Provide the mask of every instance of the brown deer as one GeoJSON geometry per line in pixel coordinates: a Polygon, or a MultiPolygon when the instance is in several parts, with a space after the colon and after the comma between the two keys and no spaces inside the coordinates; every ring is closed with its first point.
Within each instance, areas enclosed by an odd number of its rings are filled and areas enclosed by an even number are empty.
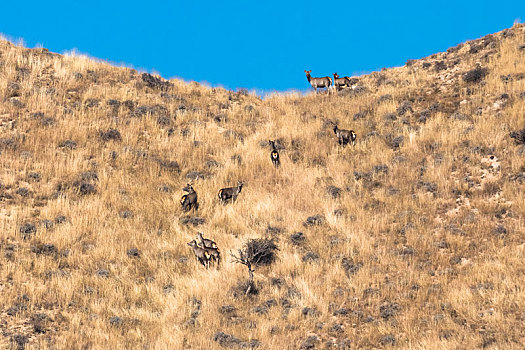
{"type": "Polygon", "coordinates": [[[210,257],[210,262],[212,262],[212,261],[217,264],[216,267],[218,270],[220,267],[221,259],[220,255],[220,251],[216,248],[206,247],[204,248],[209,255],[210,257]]]}
{"type": "Polygon", "coordinates": [[[199,206],[197,200],[198,199],[197,194],[193,188],[191,184],[187,184],[182,190],[189,193],[182,196],[180,201],[182,208],[182,210],[186,212],[192,209],[193,207],[193,209],[197,210],[199,206]]]}
{"type": "Polygon", "coordinates": [[[308,81],[315,90],[316,94],[318,88],[326,88],[329,93],[330,89],[330,88],[332,84],[332,78],[328,76],[324,77],[311,77],[310,72],[311,74],[311,70],[307,72],[305,69],[306,76],[308,81]]]}
{"type": "Polygon", "coordinates": [[[211,254],[204,248],[198,246],[196,240],[191,240],[193,241],[186,243],[191,247],[192,247],[194,254],[198,262],[200,262],[207,270],[209,267],[211,258],[211,254]]]}
{"type": "Polygon", "coordinates": [[[229,201],[235,201],[237,197],[241,191],[243,186],[243,182],[239,181],[238,182],[238,186],[236,187],[224,188],[220,190],[219,189],[218,195],[219,199],[223,204],[229,201]]]}
{"type": "Polygon", "coordinates": [[[339,91],[341,88],[346,87],[351,87],[351,82],[350,78],[346,76],[341,78],[339,76],[336,71],[336,73],[333,74],[334,78],[334,85],[336,90],[339,91]]]}
{"type": "Polygon", "coordinates": [[[198,244],[200,243],[200,247],[204,249],[210,256],[210,260],[216,261],[218,270],[220,267],[220,263],[221,259],[220,255],[220,251],[216,243],[213,241],[209,239],[204,238],[202,233],[198,231],[197,238],[196,236],[198,244]]]}
{"type": "Polygon", "coordinates": [[[336,123],[333,129],[338,139],[338,143],[342,146],[344,147],[351,141],[353,146],[354,144],[355,146],[356,134],[353,130],[349,130],[339,129],[337,124],[336,123]]]}
{"type": "Polygon", "coordinates": [[[273,164],[275,168],[278,168],[280,165],[280,160],[278,151],[275,145],[275,141],[269,140],[269,143],[272,149],[271,154],[271,159],[273,164]]]}
{"type": "Polygon", "coordinates": [[[201,246],[207,248],[211,248],[219,250],[217,244],[212,240],[204,238],[202,232],[198,232],[196,237],[201,246]]]}

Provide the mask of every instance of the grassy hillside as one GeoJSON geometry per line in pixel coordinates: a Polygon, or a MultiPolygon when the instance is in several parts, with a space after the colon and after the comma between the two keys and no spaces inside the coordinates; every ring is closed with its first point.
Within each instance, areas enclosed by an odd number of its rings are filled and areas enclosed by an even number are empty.
{"type": "Polygon", "coordinates": [[[227,348],[294,349],[405,348],[420,349],[525,348],[525,304],[525,133],[512,133],[525,128],[525,25],[517,26],[395,68],[360,77],[358,85],[335,94],[276,94],[262,100],[255,95],[160,78],[81,57],[56,55],[44,49],[28,49],[0,40],[0,344],[10,348],[73,349],[129,348],[158,349],[216,349],[227,348]],[[234,263],[228,252],[236,252],[251,238],[273,238],[278,246],[276,263],[255,269],[256,294],[245,295],[241,287],[248,277],[246,266],[234,263]],[[206,270],[196,262],[188,245],[198,230],[219,244],[224,262],[220,270],[206,270]],[[182,213],[180,206],[181,189],[191,180],[201,203],[198,212],[182,213]],[[218,189],[235,185],[239,179],[246,183],[235,204],[221,205],[216,197],[218,189]],[[357,132],[357,144],[343,149],[339,147],[330,122],[357,132]],[[279,141],[282,166],[276,170],[271,163],[267,139],[279,141]]]}

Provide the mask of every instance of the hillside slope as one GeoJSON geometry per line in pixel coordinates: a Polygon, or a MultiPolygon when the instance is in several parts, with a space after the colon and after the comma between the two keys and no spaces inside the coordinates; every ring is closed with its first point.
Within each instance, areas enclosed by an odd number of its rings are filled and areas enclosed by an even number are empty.
{"type": "Polygon", "coordinates": [[[263,100],[250,94],[160,78],[81,57],[57,55],[44,49],[28,49],[0,40],[0,344],[15,348],[69,349],[132,348],[157,349],[200,349],[239,348],[282,349],[415,348],[420,349],[525,348],[525,233],[525,130],[525,89],[525,25],[517,26],[395,68],[360,77],[358,85],[334,95],[275,94],[263,100]],[[256,294],[244,295],[242,285],[249,276],[245,267],[234,263],[228,253],[240,249],[249,238],[273,237],[279,249],[276,263],[255,269],[256,294]],[[206,270],[197,264],[187,244],[199,230],[218,242],[224,261],[220,270],[206,270]],[[198,212],[182,213],[179,202],[184,185],[191,181],[200,198],[198,212]],[[235,185],[239,179],[246,183],[235,204],[221,205],[216,197],[218,189],[235,185]],[[338,145],[330,122],[357,132],[357,144],[341,149],[338,145]],[[281,144],[281,169],[272,167],[268,138],[281,144]]]}

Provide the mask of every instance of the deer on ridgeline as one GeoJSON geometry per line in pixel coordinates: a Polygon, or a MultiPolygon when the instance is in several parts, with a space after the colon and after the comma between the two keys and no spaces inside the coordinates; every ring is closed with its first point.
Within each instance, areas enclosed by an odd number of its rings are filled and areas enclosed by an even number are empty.
{"type": "Polygon", "coordinates": [[[236,187],[224,188],[219,190],[218,195],[220,201],[224,204],[229,201],[235,201],[237,197],[241,191],[243,186],[243,182],[239,181],[238,182],[238,186],[236,187]]]}
{"type": "Polygon", "coordinates": [[[353,146],[354,144],[355,146],[356,134],[353,130],[351,130],[339,129],[337,124],[335,124],[333,130],[336,135],[338,139],[338,143],[343,147],[344,147],[351,141],[353,146]]]}
{"type": "Polygon", "coordinates": [[[197,194],[193,188],[191,184],[187,184],[182,190],[188,193],[182,196],[180,201],[182,208],[182,210],[186,212],[192,209],[192,208],[196,210],[198,209],[197,194]]]}
{"type": "Polygon", "coordinates": [[[351,87],[352,85],[352,80],[348,76],[342,77],[340,78],[337,72],[333,74],[334,78],[334,86],[337,92],[338,91],[344,87],[351,87]]]}
{"type": "Polygon", "coordinates": [[[271,159],[273,164],[275,168],[278,168],[280,165],[280,160],[278,151],[275,145],[275,141],[269,140],[269,145],[270,145],[272,149],[271,154],[271,159]]]}
{"type": "Polygon", "coordinates": [[[187,243],[190,247],[192,247],[193,252],[198,262],[202,264],[206,269],[208,269],[210,264],[211,258],[211,254],[205,248],[199,247],[196,241],[194,240],[191,241],[187,243]]]}
{"type": "Polygon", "coordinates": [[[328,76],[324,77],[311,77],[310,72],[311,74],[311,70],[309,71],[305,70],[306,76],[308,81],[314,89],[317,94],[317,88],[326,88],[328,93],[329,91],[330,93],[330,88],[332,84],[332,78],[328,76]]]}

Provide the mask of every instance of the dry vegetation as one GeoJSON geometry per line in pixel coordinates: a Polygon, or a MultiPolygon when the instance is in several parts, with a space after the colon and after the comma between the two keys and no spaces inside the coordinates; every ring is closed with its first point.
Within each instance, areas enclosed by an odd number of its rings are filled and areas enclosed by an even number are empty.
{"type": "Polygon", "coordinates": [[[523,349],[525,345],[525,220],[525,133],[515,133],[525,127],[525,25],[516,26],[397,68],[362,76],[357,87],[332,95],[274,95],[263,100],[250,94],[164,79],[80,57],[55,55],[44,49],[28,49],[0,40],[0,342],[9,348],[76,349],[124,348],[179,349],[258,348],[262,349],[367,348],[458,349],[487,348],[523,349]],[[228,252],[237,252],[251,238],[271,238],[278,248],[276,262],[254,268],[256,289],[244,295],[248,274],[245,266],[233,262],[228,252]],[[198,230],[217,242],[224,255],[221,270],[206,270],[194,260],[188,243],[198,230]],[[181,188],[192,178],[199,197],[199,211],[183,213],[180,207],[181,188]],[[356,147],[339,148],[330,121],[358,132],[356,147]],[[239,179],[246,183],[235,204],[219,205],[217,189],[236,185],[239,179]],[[271,162],[268,138],[281,145],[281,167],[275,170],[271,162]]]}

